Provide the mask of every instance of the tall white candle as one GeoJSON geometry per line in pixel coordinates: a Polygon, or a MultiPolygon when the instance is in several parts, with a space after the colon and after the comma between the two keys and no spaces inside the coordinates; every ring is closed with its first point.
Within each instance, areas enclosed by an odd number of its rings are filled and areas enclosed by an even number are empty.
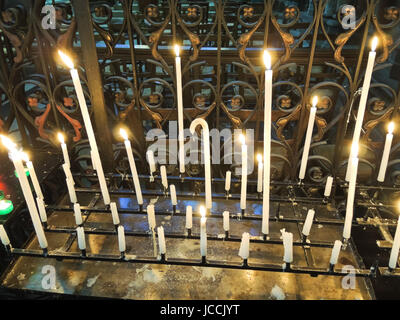
{"type": "Polygon", "coordinates": [[[307,166],[307,164],[309,153],[311,143],[312,135],[315,119],[316,112],[317,110],[316,106],[318,101],[318,97],[314,96],[310,110],[308,125],[306,135],[304,146],[301,163],[299,174],[299,178],[300,180],[304,179],[307,166]]]}
{"type": "Polygon", "coordinates": [[[223,214],[223,227],[224,231],[229,231],[230,227],[230,223],[229,225],[230,219],[229,213],[228,211],[224,211],[223,214]]]}
{"type": "MultiPolygon", "coordinates": [[[[377,46],[378,42],[378,38],[374,37],[372,41],[371,52],[370,50],[369,55],[363,83],[359,106],[357,114],[357,118],[353,135],[352,145],[358,145],[360,137],[366,106],[372,75],[373,70],[375,61],[376,54],[375,50],[377,46]]],[[[351,165],[350,160],[356,156],[350,152],[349,159],[347,169],[346,177],[346,181],[350,181],[350,174],[347,172],[352,169],[350,167],[351,165]]]]}
{"type": "Polygon", "coordinates": [[[358,145],[353,145],[352,149],[354,150],[353,153],[355,156],[354,158],[350,159],[351,163],[350,178],[347,197],[346,210],[345,220],[343,232],[343,236],[345,239],[349,239],[351,235],[352,220],[353,218],[354,202],[356,186],[357,173],[358,169],[358,164],[359,160],[357,156],[358,156],[358,145]]]}
{"type": "Polygon", "coordinates": [[[68,178],[66,178],[66,182],[69,195],[70,201],[71,203],[75,203],[77,202],[77,198],[75,190],[73,181],[72,181],[68,178]]]}
{"type": "Polygon", "coordinates": [[[172,185],[171,183],[170,187],[170,191],[171,201],[172,205],[177,205],[177,201],[176,190],[175,185],[172,185]]]}
{"type": "Polygon", "coordinates": [[[64,135],[62,133],[58,133],[58,139],[60,142],[62,150],[64,161],[64,163],[70,166],[70,161],[68,153],[67,146],[64,140],[64,135]]]}
{"type": "Polygon", "coordinates": [[[111,202],[110,204],[110,208],[112,216],[113,223],[114,225],[118,225],[120,224],[120,220],[119,218],[117,206],[115,202],[111,202]]]}
{"type": "Polygon", "coordinates": [[[101,162],[97,145],[91,121],[82,87],[77,69],[75,69],[72,61],[69,57],[59,50],[58,52],[64,62],[70,70],[70,72],[80,107],[91,149],[96,162],[96,170],[99,181],[100,187],[102,193],[104,204],[108,205],[110,202],[110,198],[101,162]]]}
{"type": "Polygon", "coordinates": [[[245,140],[245,136],[241,134],[240,138],[242,145],[241,150],[242,152],[241,157],[242,161],[241,180],[241,190],[240,207],[242,210],[246,209],[247,191],[247,146],[245,140]]]}
{"type": "Polygon", "coordinates": [[[211,167],[210,144],[210,136],[208,124],[203,118],[198,118],[191,122],[190,131],[192,135],[195,133],[195,128],[200,124],[203,130],[202,133],[204,150],[205,172],[205,188],[206,208],[211,210],[212,206],[212,200],[211,177],[211,167]]]}
{"type": "Polygon", "coordinates": [[[124,227],[121,225],[119,225],[117,230],[118,234],[118,239],[119,251],[121,252],[125,252],[126,250],[126,243],[125,238],[124,227]]]}
{"type": "Polygon", "coordinates": [[[397,225],[394,239],[390,255],[389,263],[389,267],[393,269],[395,269],[397,265],[398,258],[400,246],[400,218],[399,216],[397,225]]]}
{"type": "Polygon", "coordinates": [[[44,202],[42,198],[38,197],[37,196],[36,201],[38,207],[40,218],[42,222],[47,222],[47,216],[44,202]]]}
{"type": "Polygon", "coordinates": [[[343,243],[339,240],[336,240],[333,247],[331,255],[330,262],[331,265],[335,265],[337,263],[341,248],[342,244],[343,243]]]}
{"type": "Polygon", "coordinates": [[[3,225],[1,223],[0,228],[0,238],[3,245],[6,246],[10,245],[10,241],[8,236],[3,225]]]}
{"type": "Polygon", "coordinates": [[[175,60],[176,72],[177,98],[178,120],[178,130],[179,152],[179,167],[180,173],[185,173],[184,141],[184,121],[183,108],[182,85],[181,60],[179,53],[180,49],[179,45],[175,45],[175,50],[176,56],[175,60]]]}
{"type": "Polygon", "coordinates": [[[74,211],[75,221],[78,226],[82,224],[83,221],[82,220],[81,208],[79,203],[75,203],[73,209],[74,207],[74,211]]]}
{"type": "Polygon", "coordinates": [[[166,167],[164,166],[160,166],[161,179],[163,187],[166,189],[168,188],[168,182],[167,178],[166,167]]]}
{"type": "Polygon", "coordinates": [[[249,233],[245,232],[242,235],[242,237],[239,251],[238,255],[243,259],[248,259],[249,255],[249,243],[250,237],[249,233]]]}
{"type": "Polygon", "coordinates": [[[186,209],[186,229],[191,229],[192,227],[192,206],[187,206],[186,209]]]}
{"type": "Polygon", "coordinates": [[[225,191],[228,192],[229,192],[231,184],[231,171],[227,171],[226,174],[225,187],[225,191]]]}
{"type": "Polygon", "coordinates": [[[154,157],[154,152],[152,150],[148,150],[146,153],[147,155],[147,159],[149,164],[150,172],[151,176],[156,170],[156,167],[154,157]]]}
{"type": "Polygon", "coordinates": [[[390,122],[387,135],[386,136],[385,144],[379,171],[377,179],[379,182],[383,182],[385,179],[385,175],[388,163],[389,156],[393,138],[394,124],[394,122],[390,122]]]}
{"type": "Polygon", "coordinates": [[[282,232],[282,233],[284,249],[284,262],[289,263],[291,263],[293,260],[293,234],[285,231],[282,232]]]}
{"type": "Polygon", "coordinates": [[[271,57],[266,49],[264,52],[265,76],[264,103],[264,136],[263,134],[264,154],[263,158],[264,160],[263,185],[263,198],[262,221],[262,232],[265,236],[269,233],[269,229],[270,187],[270,168],[271,146],[271,125],[272,119],[271,115],[272,109],[272,82],[273,72],[271,69],[271,57]]]}
{"type": "Polygon", "coordinates": [[[260,154],[257,155],[258,167],[257,185],[257,192],[261,193],[263,188],[263,181],[262,183],[263,177],[263,168],[262,155],[260,154]]]}
{"type": "Polygon", "coordinates": [[[155,213],[154,206],[153,204],[149,204],[147,207],[148,222],[149,226],[150,229],[153,230],[155,229],[156,225],[155,213]]]}
{"type": "Polygon", "coordinates": [[[331,193],[333,181],[333,177],[332,176],[328,176],[326,182],[324,193],[324,194],[325,197],[329,197],[331,193]]]}
{"type": "Polygon", "coordinates": [[[75,185],[73,177],[71,172],[70,169],[69,165],[65,164],[62,165],[66,178],[69,179],[73,184],[74,185],[75,185]]]}
{"type": "Polygon", "coordinates": [[[206,212],[206,210],[204,206],[201,206],[200,209],[201,216],[200,225],[200,246],[201,256],[204,257],[207,255],[207,241],[206,222],[207,220],[205,216],[206,212]]]}
{"type": "Polygon", "coordinates": [[[315,213],[316,212],[312,209],[309,209],[307,215],[305,222],[303,226],[302,233],[305,236],[309,236],[313,221],[315,213]]]}
{"type": "Polygon", "coordinates": [[[120,131],[121,136],[124,138],[124,142],[127,154],[131,172],[134,184],[135,191],[138,204],[141,205],[143,204],[143,200],[140,183],[132,151],[131,143],[125,130],[121,128],[120,131]]]}
{"type": "Polygon", "coordinates": [[[36,172],[34,168],[33,164],[29,159],[28,155],[24,152],[22,152],[21,155],[22,159],[26,162],[26,166],[27,166],[32,183],[37,197],[43,199],[44,199],[42,191],[37,177],[36,172]]]}
{"type": "Polygon", "coordinates": [[[159,244],[160,254],[165,254],[166,252],[166,246],[164,232],[164,228],[161,226],[157,228],[158,240],[159,244]]]}
{"type": "Polygon", "coordinates": [[[76,228],[78,241],[78,246],[80,250],[85,250],[86,248],[85,234],[84,231],[83,227],[78,227],[76,228]]]}

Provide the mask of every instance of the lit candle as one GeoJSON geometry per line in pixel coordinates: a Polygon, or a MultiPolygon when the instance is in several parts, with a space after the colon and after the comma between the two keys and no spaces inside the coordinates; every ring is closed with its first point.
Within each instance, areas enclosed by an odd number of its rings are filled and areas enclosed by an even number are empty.
{"type": "Polygon", "coordinates": [[[263,158],[264,160],[263,185],[263,199],[262,222],[262,233],[266,236],[269,232],[269,228],[270,184],[270,166],[271,144],[271,124],[272,120],[271,116],[272,108],[272,81],[273,73],[271,69],[271,57],[266,49],[264,52],[265,76],[264,105],[264,136],[263,134],[264,154],[263,158]]]}
{"type": "Polygon", "coordinates": [[[158,239],[159,245],[160,254],[162,254],[162,255],[166,253],[166,246],[164,232],[164,228],[161,226],[157,228],[158,239]]]}
{"type": "Polygon", "coordinates": [[[121,225],[119,225],[117,230],[118,234],[118,238],[119,250],[121,253],[126,251],[126,245],[125,238],[124,227],[121,225]]]}
{"type": "Polygon", "coordinates": [[[395,269],[397,265],[398,258],[400,245],[400,218],[399,216],[397,225],[394,239],[390,255],[389,263],[389,267],[392,269],[395,269]]]}
{"type": "Polygon", "coordinates": [[[191,229],[192,227],[192,206],[187,206],[186,209],[186,229],[191,229]]]}
{"type": "Polygon", "coordinates": [[[154,230],[156,226],[156,222],[155,215],[154,205],[150,204],[147,207],[148,223],[151,231],[153,231],[154,230]]]}
{"type": "Polygon", "coordinates": [[[62,133],[58,133],[58,139],[60,142],[62,150],[64,161],[64,163],[70,166],[70,161],[68,153],[67,146],[64,140],[64,135],[62,133]]]}
{"type": "Polygon", "coordinates": [[[205,120],[201,118],[196,118],[198,119],[193,120],[190,126],[190,131],[192,135],[195,133],[195,129],[199,124],[203,130],[202,134],[203,138],[204,155],[205,167],[205,188],[206,208],[211,210],[212,206],[212,202],[211,175],[211,167],[210,144],[210,136],[208,124],[205,120]]]}
{"type": "Polygon", "coordinates": [[[89,142],[96,164],[95,166],[103,198],[104,204],[108,205],[110,202],[110,198],[103,170],[95,137],[86,102],[79,76],[77,69],[75,69],[72,61],[69,57],[59,50],[58,52],[64,62],[70,70],[70,72],[73,82],[77,97],[79,102],[80,108],[88,137],[89,142]]]}
{"type": "Polygon", "coordinates": [[[303,226],[302,233],[305,236],[309,236],[313,221],[315,213],[316,212],[312,209],[309,209],[307,215],[305,222],[303,226]]]}
{"type": "Polygon", "coordinates": [[[117,206],[115,202],[111,202],[110,205],[110,206],[113,222],[114,225],[119,225],[120,223],[120,221],[118,213],[117,206]]]}
{"type": "Polygon", "coordinates": [[[249,255],[249,243],[250,237],[249,233],[245,232],[242,235],[241,243],[240,246],[239,253],[238,255],[243,259],[248,259],[249,255]]]}
{"type": "Polygon", "coordinates": [[[200,209],[201,218],[200,223],[200,246],[201,256],[204,257],[206,256],[207,252],[207,239],[206,226],[206,222],[207,220],[205,216],[206,212],[206,208],[203,206],[201,206],[200,209]]]}
{"type": "Polygon", "coordinates": [[[247,146],[245,140],[245,136],[241,134],[240,136],[241,144],[242,142],[242,147],[241,151],[242,151],[241,157],[242,161],[241,180],[241,190],[240,207],[243,212],[246,208],[247,188],[247,146]]]}
{"type": "Polygon", "coordinates": [[[79,203],[75,203],[73,207],[74,209],[74,211],[75,221],[78,226],[82,225],[82,219],[81,208],[79,203]]]}
{"type": "Polygon", "coordinates": [[[40,218],[42,222],[47,222],[47,216],[44,202],[42,198],[38,197],[37,196],[36,200],[39,212],[40,218]]]}
{"type": "Polygon", "coordinates": [[[285,231],[286,230],[283,230],[282,235],[283,239],[284,251],[284,262],[289,263],[291,263],[293,260],[293,234],[285,231]]]}
{"type": "Polygon", "coordinates": [[[330,262],[331,265],[335,265],[337,263],[341,248],[342,244],[343,243],[339,240],[336,240],[333,247],[331,255],[330,262]]]}
{"type": "Polygon", "coordinates": [[[130,168],[134,184],[135,191],[137,200],[139,205],[143,205],[143,200],[140,183],[136,168],[135,161],[133,155],[130,141],[127,134],[125,130],[121,128],[120,131],[121,136],[123,137],[126,150],[130,166],[130,168]]]}
{"type": "MultiPolygon", "coordinates": [[[[375,61],[376,54],[375,50],[377,46],[378,42],[378,38],[374,37],[372,41],[371,52],[370,50],[369,55],[363,83],[359,106],[357,114],[357,118],[353,135],[352,145],[358,145],[360,137],[366,106],[371,79],[375,61]]],[[[347,172],[352,169],[350,167],[351,165],[351,159],[355,157],[350,151],[348,164],[347,168],[347,172]]],[[[346,173],[346,181],[350,181],[350,174],[346,173]]]]}
{"type": "Polygon", "coordinates": [[[28,155],[24,152],[22,152],[21,155],[22,158],[26,163],[33,186],[37,197],[44,199],[38,179],[32,162],[29,159],[28,155]]]}
{"type": "Polygon", "coordinates": [[[10,245],[10,241],[8,236],[3,225],[1,223],[0,228],[0,237],[1,241],[4,246],[8,246],[10,245]]]}
{"type": "Polygon", "coordinates": [[[224,231],[228,232],[230,228],[230,223],[229,225],[230,219],[229,213],[228,211],[224,211],[223,214],[223,227],[224,231]]]}
{"type": "Polygon", "coordinates": [[[86,246],[85,235],[83,227],[78,227],[76,228],[78,240],[78,246],[80,250],[86,250],[86,246]]]}
{"type": "Polygon", "coordinates": [[[154,152],[152,150],[148,150],[146,154],[147,154],[147,158],[149,165],[150,170],[150,174],[153,175],[153,174],[156,170],[156,167],[154,157],[154,152]]]}
{"type": "Polygon", "coordinates": [[[175,185],[170,185],[170,190],[171,202],[173,206],[176,206],[177,205],[177,201],[176,190],[175,185]]]}
{"type": "Polygon", "coordinates": [[[263,184],[262,179],[263,181],[263,167],[262,156],[263,155],[259,154],[257,156],[258,165],[257,188],[257,192],[261,193],[262,192],[263,184]]]}
{"type": "Polygon", "coordinates": [[[377,180],[382,183],[385,179],[385,175],[387,167],[389,156],[393,138],[394,124],[394,122],[390,122],[388,129],[388,133],[387,133],[385,142],[384,149],[381,162],[378,176],[377,180]]]}
{"type": "Polygon", "coordinates": [[[35,202],[30,188],[28,179],[25,173],[24,167],[22,163],[21,154],[15,148],[15,144],[8,138],[4,136],[1,136],[1,140],[10,152],[10,158],[14,164],[15,168],[25,200],[27,204],[28,210],[30,214],[36,235],[37,235],[39,244],[42,249],[46,249],[48,245],[47,242],[42,225],[40,221],[39,216],[35,202]]]}
{"type": "Polygon", "coordinates": [[[175,60],[176,70],[177,96],[178,121],[178,130],[179,152],[179,167],[180,173],[185,173],[184,150],[184,121],[183,108],[182,85],[181,60],[179,55],[180,49],[179,45],[175,45],[175,50],[176,56],[175,60]]]}
{"type": "Polygon", "coordinates": [[[225,188],[226,193],[228,193],[230,189],[231,183],[231,171],[227,171],[226,173],[225,188]]]}
{"type": "Polygon", "coordinates": [[[308,125],[306,135],[304,146],[301,163],[299,174],[299,178],[300,180],[304,179],[306,170],[309,153],[309,151],[311,143],[312,135],[315,119],[316,112],[317,110],[316,106],[318,101],[318,97],[314,96],[310,110],[308,125]]]}
{"type": "Polygon", "coordinates": [[[163,187],[165,188],[163,189],[167,189],[168,187],[168,182],[167,178],[166,167],[164,166],[160,166],[161,179],[163,187]]]}
{"type": "Polygon", "coordinates": [[[350,164],[351,168],[350,173],[350,178],[347,197],[346,210],[345,220],[343,232],[343,236],[345,239],[349,239],[351,234],[352,221],[353,217],[353,212],[354,202],[356,187],[356,183],[358,167],[358,145],[353,144],[351,153],[354,155],[354,158],[350,159],[351,163],[350,164]]]}
{"type": "Polygon", "coordinates": [[[328,176],[330,177],[327,177],[324,193],[325,198],[326,197],[329,197],[331,193],[333,181],[333,177],[332,176],[328,176]]]}

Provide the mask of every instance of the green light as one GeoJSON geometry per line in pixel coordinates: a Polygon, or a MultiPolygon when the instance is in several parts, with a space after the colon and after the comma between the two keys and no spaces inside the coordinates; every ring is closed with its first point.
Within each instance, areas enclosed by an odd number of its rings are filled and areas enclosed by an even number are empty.
{"type": "Polygon", "coordinates": [[[0,200],[0,215],[6,215],[10,213],[14,209],[13,204],[11,200],[0,200]]]}
{"type": "MultiPolygon", "coordinates": [[[[28,168],[24,167],[25,172],[26,176],[29,176],[30,175],[29,170],[28,168]]],[[[18,173],[17,175],[16,169],[14,172],[16,177],[18,178],[18,173]]]]}

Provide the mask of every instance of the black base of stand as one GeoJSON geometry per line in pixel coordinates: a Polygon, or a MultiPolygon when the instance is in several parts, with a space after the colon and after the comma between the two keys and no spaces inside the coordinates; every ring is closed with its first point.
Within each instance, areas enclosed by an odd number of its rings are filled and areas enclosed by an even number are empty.
{"type": "Polygon", "coordinates": [[[143,204],[140,204],[139,207],[139,212],[142,213],[143,211],[143,204]]]}
{"type": "Polygon", "coordinates": [[[229,238],[229,231],[225,231],[225,238],[229,238]]]}
{"type": "Polygon", "coordinates": [[[229,191],[225,191],[226,200],[227,199],[229,198],[229,191]]]}
{"type": "Polygon", "coordinates": [[[202,256],[201,262],[202,264],[206,264],[206,256],[202,256]]]}
{"type": "Polygon", "coordinates": [[[124,260],[126,255],[125,252],[126,251],[122,252],[121,253],[121,259],[124,260]]]}
{"type": "Polygon", "coordinates": [[[85,257],[86,255],[86,249],[82,250],[81,251],[81,256],[85,257]]]}
{"type": "Polygon", "coordinates": [[[161,259],[159,259],[163,262],[167,261],[166,260],[166,258],[165,254],[161,254],[161,259]]]}
{"type": "Polygon", "coordinates": [[[245,213],[245,209],[241,209],[241,215],[244,215],[245,213]]]}
{"type": "Polygon", "coordinates": [[[48,254],[48,249],[46,248],[42,248],[43,254],[45,256],[49,255],[48,254]]]}
{"type": "Polygon", "coordinates": [[[176,214],[176,205],[173,205],[173,214],[176,214]]]}
{"type": "Polygon", "coordinates": [[[46,222],[42,222],[42,226],[45,228],[47,228],[48,224],[47,225],[47,220],[46,222]]]}
{"type": "Polygon", "coordinates": [[[263,236],[263,241],[267,241],[267,235],[265,233],[263,236]]]}
{"type": "Polygon", "coordinates": [[[291,270],[291,263],[289,263],[285,262],[285,266],[284,270],[286,271],[291,270]]]}
{"type": "Polygon", "coordinates": [[[248,259],[243,259],[243,267],[248,267],[248,259]]]}
{"type": "Polygon", "coordinates": [[[187,229],[187,236],[190,237],[191,237],[192,233],[191,229],[187,229]]]}
{"type": "Polygon", "coordinates": [[[329,268],[329,272],[332,273],[334,272],[335,265],[334,264],[330,264],[329,268]]]}

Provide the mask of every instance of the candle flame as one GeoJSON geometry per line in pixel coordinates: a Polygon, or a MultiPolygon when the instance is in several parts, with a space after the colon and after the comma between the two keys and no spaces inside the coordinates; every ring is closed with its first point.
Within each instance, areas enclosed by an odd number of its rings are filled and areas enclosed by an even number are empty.
{"type": "Polygon", "coordinates": [[[12,151],[16,149],[16,144],[9,138],[3,135],[1,135],[1,139],[4,146],[10,151],[12,151]]]}
{"type": "Polygon", "coordinates": [[[206,212],[206,210],[204,206],[200,206],[200,213],[202,218],[205,218],[206,212]]]}
{"type": "Polygon", "coordinates": [[[127,140],[128,139],[128,135],[126,131],[122,128],[120,129],[120,133],[124,140],[127,140]]]}
{"type": "Polygon", "coordinates": [[[71,61],[70,57],[65,54],[60,50],[58,50],[58,54],[59,54],[64,63],[69,69],[73,69],[74,68],[74,64],[72,60],[71,61]]]}
{"type": "Polygon", "coordinates": [[[375,36],[372,41],[371,50],[374,51],[375,51],[378,44],[378,37],[375,36]]]}
{"type": "Polygon", "coordinates": [[[389,133],[392,134],[394,130],[394,122],[393,121],[389,123],[388,130],[389,133]]]}
{"type": "Polygon", "coordinates": [[[316,107],[316,106],[318,102],[318,97],[316,96],[314,96],[312,100],[312,106],[315,107],[316,107]]]}
{"type": "Polygon", "coordinates": [[[180,47],[177,43],[176,45],[175,43],[174,48],[176,56],[177,57],[179,57],[180,51],[180,47]]]}
{"type": "Polygon", "coordinates": [[[265,67],[268,69],[271,69],[271,57],[267,50],[264,50],[264,55],[263,55],[265,67]]]}
{"type": "Polygon", "coordinates": [[[59,140],[61,144],[65,142],[64,137],[64,136],[60,131],[57,136],[58,136],[58,140],[59,140]]]}
{"type": "Polygon", "coordinates": [[[239,138],[243,146],[244,144],[245,146],[246,141],[245,136],[242,134],[240,134],[239,138]]]}
{"type": "Polygon", "coordinates": [[[353,155],[354,158],[357,158],[358,156],[359,148],[358,144],[354,143],[352,143],[351,151],[353,155]]]}
{"type": "Polygon", "coordinates": [[[261,154],[257,154],[257,159],[260,164],[262,161],[262,155],[261,154]]]}

